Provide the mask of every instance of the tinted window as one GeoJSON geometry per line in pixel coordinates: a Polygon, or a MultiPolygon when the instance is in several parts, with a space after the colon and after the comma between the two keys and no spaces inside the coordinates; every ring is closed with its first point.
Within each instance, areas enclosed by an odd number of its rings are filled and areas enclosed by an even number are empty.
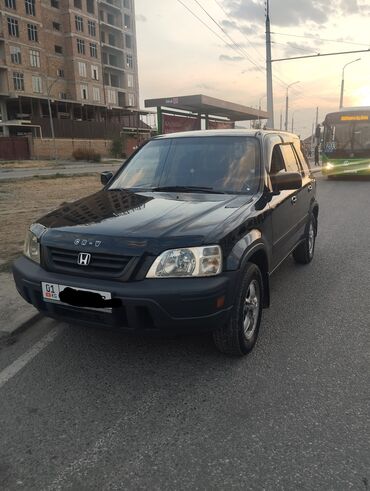
{"type": "Polygon", "coordinates": [[[260,169],[259,144],[257,139],[250,137],[189,137],[160,140],[154,140],[145,145],[132,159],[109,188],[149,188],[167,186],[186,186],[207,187],[224,192],[237,193],[253,193],[257,191],[259,184],[260,169]]]}
{"type": "Polygon", "coordinates": [[[309,165],[308,161],[304,153],[302,147],[301,149],[301,144],[297,142],[297,143],[294,144],[294,147],[298,156],[300,163],[303,169],[306,173],[308,173],[310,168],[309,165]]]}
{"type": "Polygon", "coordinates": [[[284,145],[280,145],[280,147],[284,161],[286,170],[288,172],[301,172],[301,169],[299,168],[295,154],[291,144],[286,144],[284,145]]]}

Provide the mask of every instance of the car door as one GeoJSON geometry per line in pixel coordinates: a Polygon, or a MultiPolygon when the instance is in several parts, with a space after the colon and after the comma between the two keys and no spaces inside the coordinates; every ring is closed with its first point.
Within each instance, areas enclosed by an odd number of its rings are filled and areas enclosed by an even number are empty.
{"type": "Polygon", "coordinates": [[[301,221],[299,229],[299,240],[302,239],[305,233],[306,226],[310,210],[312,206],[312,201],[314,201],[316,183],[314,178],[311,172],[308,162],[305,157],[301,149],[300,141],[298,140],[294,142],[294,148],[298,161],[298,163],[301,169],[302,181],[302,188],[300,191],[300,198],[299,202],[301,221]]]}
{"type": "MultiPolygon", "coordinates": [[[[272,196],[270,203],[270,207],[272,211],[272,263],[274,268],[292,251],[298,240],[299,233],[298,226],[301,220],[301,214],[299,206],[300,198],[300,189],[298,190],[284,190],[272,196]]],[[[297,160],[292,147],[291,143],[282,143],[274,146],[272,154],[270,169],[270,178],[273,187],[274,184],[274,176],[282,172],[300,172],[297,160]]]]}

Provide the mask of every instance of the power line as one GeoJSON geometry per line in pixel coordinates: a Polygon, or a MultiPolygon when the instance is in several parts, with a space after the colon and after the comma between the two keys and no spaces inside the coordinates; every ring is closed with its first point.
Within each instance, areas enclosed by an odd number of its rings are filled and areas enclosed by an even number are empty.
{"type": "MultiPolygon", "coordinates": [[[[254,45],[247,37],[243,31],[237,25],[237,30],[241,33],[246,40],[255,51],[257,53],[258,57],[263,59],[264,62],[264,58],[259,51],[254,45]]],[[[226,16],[229,20],[230,18],[230,16],[226,11],[222,5],[218,0],[214,0],[214,1],[223,12],[226,16]]]]}
{"type": "MultiPolygon", "coordinates": [[[[265,74],[265,68],[260,65],[257,63],[252,59],[250,57],[246,52],[225,30],[208,12],[200,3],[198,0],[194,0],[198,5],[206,14],[222,31],[232,42],[234,46],[238,48],[239,50],[247,60],[255,66],[261,73],[265,74]]],[[[273,78],[285,88],[287,84],[286,82],[275,75],[273,75],[273,78]]]]}
{"type": "Polygon", "coordinates": [[[337,43],[348,44],[352,45],[365,46],[369,47],[370,43],[369,44],[346,41],[336,40],[311,36],[300,35],[284,33],[275,32],[271,32],[271,34],[284,36],[291,37],[301,38],[328,42],[337,43]]]}
{"type": "Polygon", "coordinates": [[[244,57],[245,56],[243,52],[235,46],[226,41],[224,38],[215,31],[206,23],[195,13],[185,4],[180,0],[176,0],[187,10],[200,22],[210,31],[216,36],[224,43],[226,43],[226,44],[240,55],[241,53],[244,57]]]}
{"type": "Polygon", "coordinates": [[[246,59],[251,62],[254,66],[258,68],[264,72],[264,68],[263,68],[251,58],[247,54],[245,51],[227,32],[214,18],[201,4],[198,0],[194,0],[195,2],[203,11],[216,25],[227,37],[233,44],[235,46],[242,52],[246,59]]]}
{"type": "Polygon", "coordinates": [[[296,46],[292,45],[288,43],[281,43],[274,41],[272,41],[272,44],[279,45],[301,51],[312,53],[312,50],[309,50],[309,49],[296,46]]]}

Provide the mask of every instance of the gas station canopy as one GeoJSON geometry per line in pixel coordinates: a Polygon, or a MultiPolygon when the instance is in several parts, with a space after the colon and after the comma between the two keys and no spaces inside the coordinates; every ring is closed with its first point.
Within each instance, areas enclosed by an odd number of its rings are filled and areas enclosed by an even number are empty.
{"type": "Polygon", "coordinates": [[[262,111],[246,106],[199,94],[200,95],[194,95],[145,100],[145,108],[155,107],[160,108],[169,108],[182,111],[188,111],[194,114],[227,118],[231,121],[239,121],[268,119],[268,112],[262,111]]]}

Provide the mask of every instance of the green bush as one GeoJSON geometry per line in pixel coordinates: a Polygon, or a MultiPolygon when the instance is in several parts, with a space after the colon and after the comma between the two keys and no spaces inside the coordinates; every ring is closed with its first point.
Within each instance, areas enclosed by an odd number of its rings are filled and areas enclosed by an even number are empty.
{"type": "Polygon", "coordinates": [[[92,149],[83,148],[79,148],[75,150],[74,150],[72,154],[73,158],[76,160],[83,160],[96,162],[100,162],[101,160],[101,155],[94,150],[92,149]]]}
{"type": "Polygon", "coordinates": [[[111,141],[110,152],[112,156],[116,158],[120,158],[122,157],[123,149],[123,143],[122,138],[116,138],[111,141]]]}

